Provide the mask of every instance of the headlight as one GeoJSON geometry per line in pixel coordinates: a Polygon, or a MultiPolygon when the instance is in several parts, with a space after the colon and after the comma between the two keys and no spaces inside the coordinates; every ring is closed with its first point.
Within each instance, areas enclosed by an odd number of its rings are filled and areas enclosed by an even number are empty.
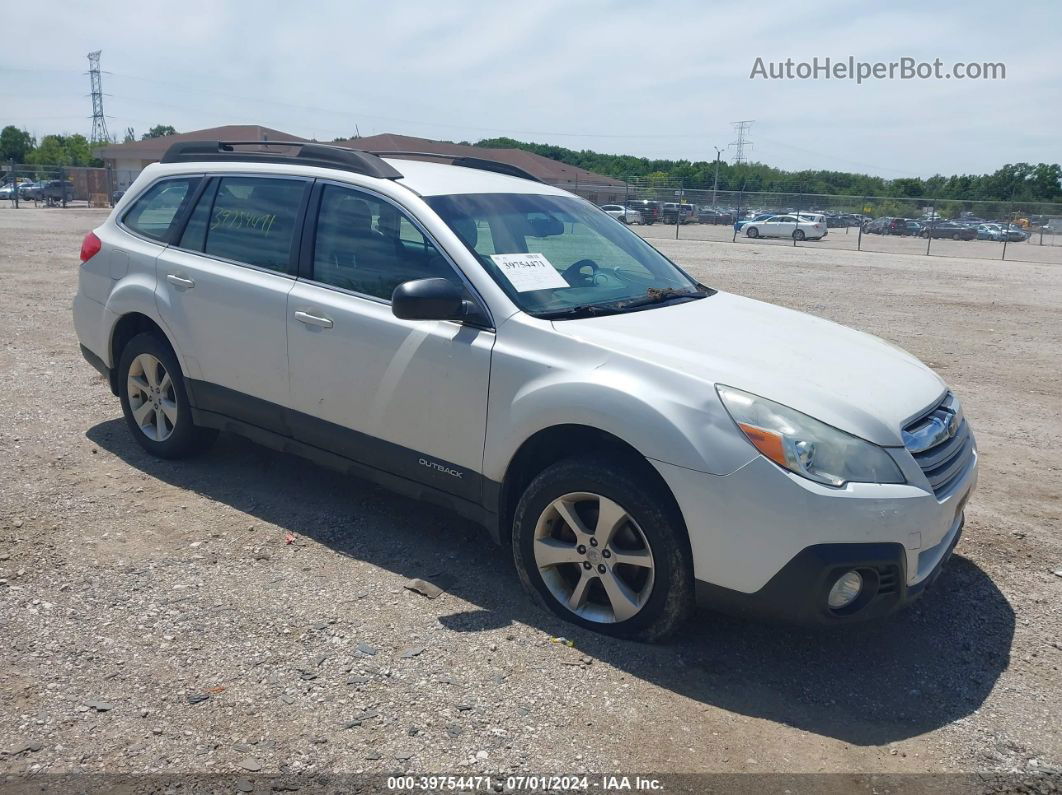
{"type": "Polygon", "coordinates": [[[883,448],[837,429],[793,409],[747,392],[718,384],[717,391],[728,412],[748,439],[763,455],[789,471],[820,483],[840,487],[848,482],[901,483],[905,481],[897,465],[883,448]]]}

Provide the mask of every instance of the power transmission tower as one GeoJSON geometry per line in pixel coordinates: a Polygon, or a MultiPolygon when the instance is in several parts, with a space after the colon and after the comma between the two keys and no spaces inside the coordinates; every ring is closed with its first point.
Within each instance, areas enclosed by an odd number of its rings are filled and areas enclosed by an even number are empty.
{"type": "Polygon", "coordinates": [[[92,131],[90,141],[94,143],[102,143],[110,141],[105,119],[103,107],[103,97],[100,64],[101,51],[97,50],[88,54],[90,68],[88,73],[90,77],[93,112],[92,119],[92,131]]]}
{"type": "Polygon", "coordinates": [[[734,163],[735,165],[747,162],[747,158],[745,154],[746,147],[750,149],[753,147],[753,143],[746,137],[754,120],[740,120],[742,121],[731,122],[735,129],[737,138],[734,142],[730,143],[728,147],[733,147],[735,151],[734,163]]]}

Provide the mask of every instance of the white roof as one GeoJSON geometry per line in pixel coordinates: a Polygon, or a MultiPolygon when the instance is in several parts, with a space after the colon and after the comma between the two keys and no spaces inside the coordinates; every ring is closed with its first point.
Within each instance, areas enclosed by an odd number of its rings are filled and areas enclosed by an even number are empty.
{"type": "MultiPolygon", "coordinates": [[[[405,186],[422,196],[470,193],[518,193],[563,196],[571,196],[567,191],[532,180],[518,178],[494,172],[433,162],[386,158],[387,162],[404,175],[398,180],[377,180],[405,186]]],[[[302,176],[343,180],[351,171],[303,164],[294,159],[290,162],[276,163],[264,163],[241,161],[191,161],[168,164],[153,164],[145,168],[145,175],[192,173],[208,173],[224,171],[302,176]]],[[[356,181],[364,184],[365,176],[360,174],[356,181]]]]}
{"type": "Polygon", "coordinates": [[[569,195],[566,191],[536,181],[518,178],[493,172],[441,163],[391,158],[384,159],[404,175],[397,182],[410,188],[423,196],[469,193],[521,193],[545,195],[569,195]]]}

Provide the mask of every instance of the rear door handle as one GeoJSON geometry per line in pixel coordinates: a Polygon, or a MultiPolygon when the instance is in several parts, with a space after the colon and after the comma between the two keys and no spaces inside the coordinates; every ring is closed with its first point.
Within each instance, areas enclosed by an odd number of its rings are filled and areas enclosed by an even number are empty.
{"type": "Polygon", "coordinates": [[[188,289],[194,288],[196,284],[194,280],[181,277],[174,274],[168,274],[166,278],[168,282],[176,286],[188,289]]]}
{"type": "Polygon", "coordinates": [[[294,314],[295,319],[306,325],[315,326],[323,328],[332,328],[334,324],[332,320],[328,318],[315,315],[301,311],[296,311],[294,314]]]}

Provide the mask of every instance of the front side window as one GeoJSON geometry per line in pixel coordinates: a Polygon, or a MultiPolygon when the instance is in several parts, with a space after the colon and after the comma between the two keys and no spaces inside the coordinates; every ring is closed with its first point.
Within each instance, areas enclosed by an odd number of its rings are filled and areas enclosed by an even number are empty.
{"type": "Polygon", "coordinates": [[[315,281],[389,301],[396,286],[408,280],[437,277],[456,280],[456,274],[436,248],[404,214],[386,200],[364,191],[326,184],[322,192],[314,244],[313,277],[315,281]]]}
{"type": "Polygon", "coordinates": [[[710,294],[636,234],[584,200],[575,197],[525,194],[465,194],[427,197],[427,201],[517,305],[526,312],[541,317],[571,317],[580,314],[626,311],[672,300],[688,300],[710,294]]]}
{"type": "Polygon", "coordinates": [[[202,238],[202,251],[208,255],[285,273],[294,273],[292,243],[301,202],[309,183],[305,181],[279,178],[245,177],[222,177],[218,182],[213,196],[207,190],[193,212],[181,242],[183,246],[198,249],[202,238]],[[209,215],[201,207],[212,199],[209,215]]]}
{"type": "Polygon", "coordinates": [[[122,219],[123,225],[143,236],[161,242],[166,242],[172,225],[183,202],[191,194],[200,177],[188,177],[162,180],[156,183],[134,202],[122,219]]]}

